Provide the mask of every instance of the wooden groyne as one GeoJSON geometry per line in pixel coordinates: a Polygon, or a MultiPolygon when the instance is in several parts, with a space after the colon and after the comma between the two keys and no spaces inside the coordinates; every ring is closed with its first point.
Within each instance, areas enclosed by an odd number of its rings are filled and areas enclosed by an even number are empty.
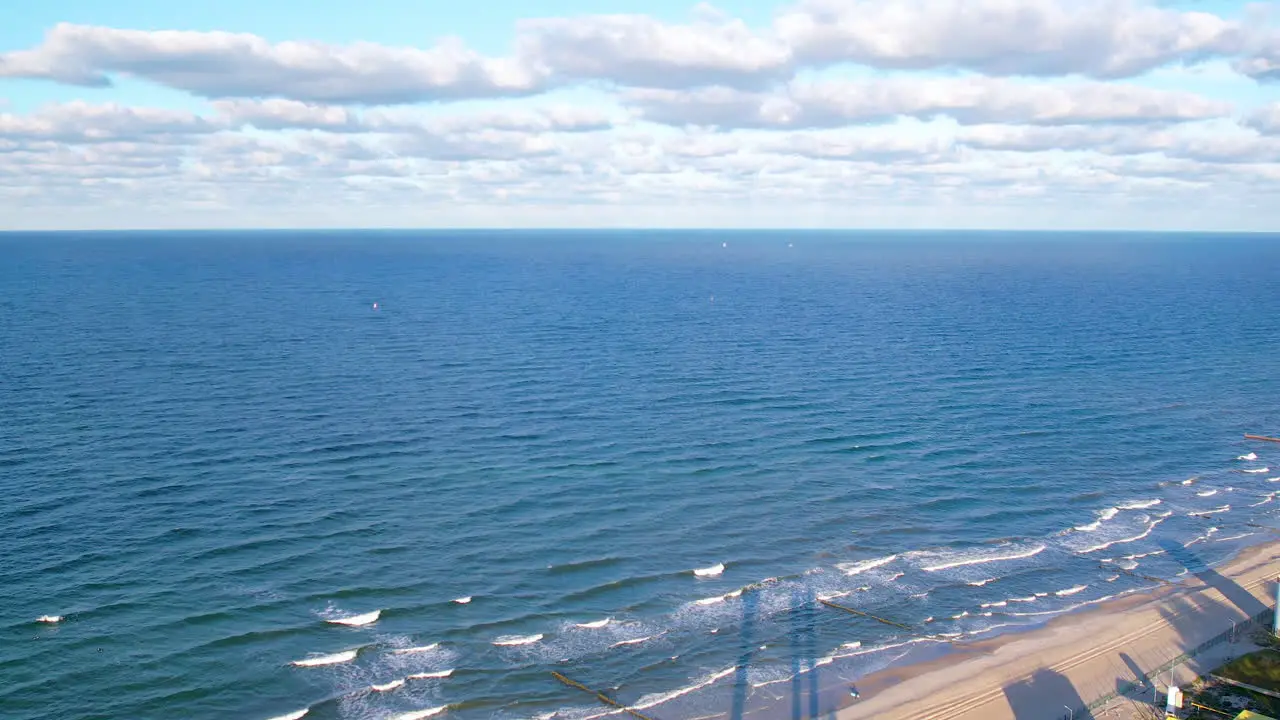
{"type": "Polygon", "coordinates": [[[580,683],[569,678],[558,672],[552,671],[551,674],[558,680],[564,684],[574,688],[593,695],[604,704],[610,706],[627,713],[640,720],[653,720],[653,719],[639,712],[616,701],[601,692],[596,691],[580,683]]]}
{"type": "Polygon", "coordinates": [[[823,599],[817,600],[824,605],[852,614],[874,620],[887,625],[911,631],[915,630],[907,625],[882,618],[869,613],[842,605],[823,599]]]}
{"type": "Polygon", "coordinates": [[[1253,434],[1245,434],[1243,438],[1250,440],[1273,442],[1280,443],[1280,438],[1253,434]]]}

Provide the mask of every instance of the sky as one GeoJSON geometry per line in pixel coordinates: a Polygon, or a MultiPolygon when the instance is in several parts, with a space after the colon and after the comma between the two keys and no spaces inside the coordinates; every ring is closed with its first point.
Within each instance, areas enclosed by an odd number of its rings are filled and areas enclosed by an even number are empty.
{"type": "Polygon", "coordinates": [[[1190,0],[813,0],[709,3],[491,0],[481,5],[433,0],[224,0],[160,1],[42,0],[6,8],[0,27],[0,230],[285,227],[656,227],[1072,229],[1280,231],[1280,4],[1190,0]]]}

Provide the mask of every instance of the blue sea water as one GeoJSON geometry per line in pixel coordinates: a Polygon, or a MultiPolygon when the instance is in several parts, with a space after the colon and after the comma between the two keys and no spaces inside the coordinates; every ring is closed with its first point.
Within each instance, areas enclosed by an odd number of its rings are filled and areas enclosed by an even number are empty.
{"type": "Polygon", "coordinates": [[[655,232],[334,232],[2,234],[0,240],[0,718],[19,720],[308,717],[591,718],[609,709],[551,676],[553,669],[659,718],[748,713],[792,717],[828,710],[834,688],[901,659],[913,646],[954,642],[1016,628],[1151,584],[1122,570],[1172,579],[1186,570],[1163,549],[1175,545],[1211,564],[1266,538],[1280,485],[1280,447],[1244,442],[1243,432],[1280,433],[1280,236],[655,232]],[[910,626],[908,630],[820,605],[823,598],[910,626]]]}

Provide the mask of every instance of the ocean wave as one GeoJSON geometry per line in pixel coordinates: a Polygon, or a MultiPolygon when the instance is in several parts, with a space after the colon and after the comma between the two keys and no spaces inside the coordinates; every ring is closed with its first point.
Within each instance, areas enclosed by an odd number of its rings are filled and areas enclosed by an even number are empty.
{"type": "Polygon", "coordinates": [[[1198,511],[1189,512],[1188,516],[1203,516],[1228,512],[1232,507],[1228,504],[1212,510],[1198,511]]]}
{"type": "Polygon", "coordinates": [[[327,655],[311,657],[293,661],[289,664],[299,667],[316,667],[349,662],[357,656],[358,650],[349,650],[341,652],[327,655]]]}
{"type": "Polygon", "coordinates": [[[469,596],[461,597],[451,601],[457,604],[468,604],[472,602],[473,598],[474,597],[469,596]]]}
{"type": "Polygon", "coordinates": [[[446,711],[448,707],[447,705],[428,709],[402,713],[392,716],[391,720],[422,720],[442,713],[446,711]]]}
{"type": "Polygon", "coordinates": [[[718,576],[724,572],[726,566],[722,563],[720,563],[709,567],[693,570],[693,574],[698,577],[713,577],[718,576]]]}
{"type": "Polygon", "coordinates": [[[1216,539],[1214,542],[1226,542],[1240,539],[1254,535],[1255,533],[1251,532],[1248,532],[1238,535],[1221,538],[1216,539]]]}
{"type": "Polygon", "coordinates": [[[1098,512],[1095,521],[1084,525],[1074,527],[1077,531],[1090,532],[1098,529],[1102,523],[1115,517],[1121,509],[1117,507],[1109,507],[1098,512]]]}
{"type": "Polygon", "coordinates": [[[1238,456],[1236,460],[1243,461],[1253,461],[1257,460],[1257,456],[1255,452],[1251,452],[1244,455],[1238,456]]]}
{"type": "Polygon", "coordinates": [[[1055,592],[1054,595],[1061,597],[1073,595],[1083,591],[1089,586],[1086,584],[1084,585],[1079,585],[1055,592]]]}
{"type": "Polygon", "coordinates": [[[1277,477],[1269,478],[1266,481],[1270,483],[1280,482],[1280,476],[1277,477]]]}
{"type": "Polygon", "coordinates": [[[741,596],[744,590],[740,589],[722,595],[705,598],[694,601],[695,604],[703,606],[717,604],[741,596]]]}
{"type": "Polygon", "coordinates": [[[980,587],[984,586],[989,583],[994,582],[1000,578],[988,578],[982,580],[974,581],[970,581],[966,583],[971,586],[980,587]]]}
{"type": "Polygon", "coordinates": [[[897,559],[898,555],[894,554],[885,557],[853,563],[844,563],[838,564],[835,566],[848,576],[857,575],[861,573],[887,564],[897,559]]]}
{"type": "Polygon", "coordinates": [[[1262,468],[1245,469],[1241,472],[1252,474],[1258,474],[1270,472],[1270,467],[1264,467],[1262,468]]]}
{"type": "Polygon", "coordinates": [[[406,678],[402,678],[383,684],[371,684],[370,689],[375,692],[386,692],[397,689],[405,685],[406,681],[406,678]]]}
{"type": "Polygon", "coordinates": [[[544,634],[534,634],[526,636],[503,636],[492,641],[492,645],[501,647],[520,646],[536,643],[543,639],[544,634]]]}
{"type": "Polygon", "coordinates": [[[1181,485],[1190,485],[1194,483],[1198,478],[1192,477],[1180,482],[1181,485]]]}
{"type": "Polygon", "coordinates": [[[1138,535],[1109,541],[1081,550],[1080,553],[1085,554],[1108,548],[1118,544],[1124,544],[1143,539],[1149,536],[1154,530],[1166,518],[1160,518],[1150,522],[1144,531],[1138,535]]]}
{"type": "Polygon", "coordinates": [[[1121,510],[1133,510],[1146,509],[1163,503],[1161,499],[1150,499],[1152,500],[1136,501],[1120,505],[1117,507],[1121,510]]]}
{"type": "Polygon", "coordinates": [[[1275,497],[1277,493],[1276,492],[1272,492],[1260,497],[1264,497],[1260,502],[1249,505],[1249,507],[1257,507],[1264,504],[1271,502],[1275,497]]]}
{"type": "Polygon", "coordinates": [[[1035,595],[1025,597],[1021,598],[1010,598],[1009,602],[1025,603],[1034,602],[1039,598],[1035,595]]]}
{"type": "Polygon", "coordinates": [[[1024,549],[1002,554],[982,554],[974,556],[965,556],[920,568],[926,572],[933,572],[960,567],[1029,558],[1034,556],[1045,550],[1046,546],[1041,544],[1028,549],[1024,549]]]}
{"type": "Polygon", "coordinates": [[[432,679],[441,679],[450,677],[454,671],[453,669],[446,669],[444,670],[436,671],[412,674],[408,675],[407,679],[413,680],[432,679]]]}
{"type": "Polygon", "coordinates": [[[43,615],[35,619],[36,623],[55,624],[59,623],[64,619],[63,616],[57,615],[43,615]]]}
{"type": "Polygon", "coordinates": [[[271,718],[268,720],[299,720],[309,714],[310,708],[305,708],[300,710],[271,718]]]}
{"type": "Polygon", "coordinates": [[[1195,493],[1199,497],[1210,497],[1217,494],[1219,492],[1218,488],[1205,491],[1195,493]]]}
{"type": "Polygon", "coordinates": [[[439,648],[439,643],[433,643],[429,645],[413,647],[392,649],[390,652],[393,654],[410,654],[430,652],[439,648]]]}
{"type": "Polygon", "coordinates": [[[597,629],[605,627],[611,622],[612,618],[605,618],[605,619],[583,623],[574,624],[575,627],[585,629],[597,629]]]}
{"type": "Polygon", "coordinates": [[[366,613],[352,616],[336,618],[326,618],[325,622],[332,624],[337,624],[347,626],[363,626],[375,623],[380,617],[382,610],[377,610],[366,613]]]}
{"type": "MultiPolygon", "coordinates": [[[[627,706],[634,710],[646,710],[709,686],[736,672],[738,668],[736,665],[706,676],[688,686],[665,693],[656,693],[643,696],[636,703],[627,706]]],[[[617,709],[582,718],[582,720],[593,720],[626,712],[621,709],[617,709]]]]}
{"type": "Polygon", "coordinates": [[[985,608],[1004,607],[1008,604],[1007,601],[997,601],[995,602],[982,603],[980,607],[985,608]]]}
{"type": "Polygon", "coordinates": [[[665,634],[666,632],[643,637],[624,640],[616,642],[608,647],[613,648],[641,644],[665,634]]]}

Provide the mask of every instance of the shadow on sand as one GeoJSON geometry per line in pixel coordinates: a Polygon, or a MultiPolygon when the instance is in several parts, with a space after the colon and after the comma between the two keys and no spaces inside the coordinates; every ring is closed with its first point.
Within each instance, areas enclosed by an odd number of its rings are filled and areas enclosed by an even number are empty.
{"type": "Polygon", "coordinates": [[[1043,668],[1027,679],[1004,687],[1004,693],[1015,718],[1019,720],[1056,720],[1060,718],[1071,718],[1075,720],[1092,717],[1085,708],[1085,702],[1070,681],[1059,673],[1043,668]]]}

